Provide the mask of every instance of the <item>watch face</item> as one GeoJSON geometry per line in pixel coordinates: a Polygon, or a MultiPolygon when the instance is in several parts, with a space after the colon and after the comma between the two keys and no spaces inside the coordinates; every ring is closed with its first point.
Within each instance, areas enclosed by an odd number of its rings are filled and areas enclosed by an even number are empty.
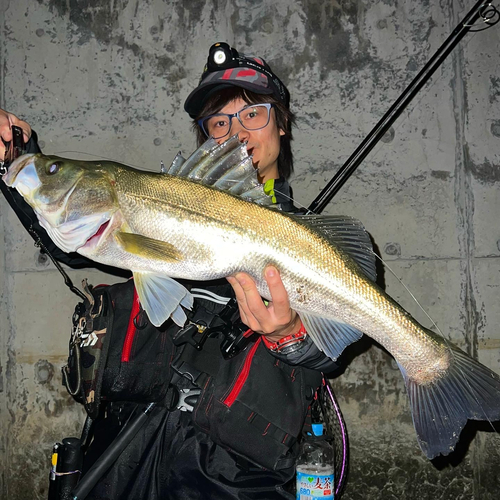
{"type": "Polygon", "coordinates": [[[298,340],[294,343],[286,346],[277,352],[284,355],[288,355],[299,350],[302,346],[305,339],[302,339],[298,340]]]}

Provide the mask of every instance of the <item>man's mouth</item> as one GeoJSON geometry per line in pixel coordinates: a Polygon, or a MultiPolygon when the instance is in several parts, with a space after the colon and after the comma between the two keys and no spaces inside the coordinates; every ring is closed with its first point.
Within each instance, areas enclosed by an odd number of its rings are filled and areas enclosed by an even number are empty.
{"type": "MultiPolygon", "coordinates": [[[[247,146],[247,152],[249,156],[252,156],[254,151],[254,147],[253,147],[248,148],[247,146]]],[[[252,158],[252,162],[255,169],[258,169],[258,165],[259,161],[257,160],[256,162],[255,158],[252,158]]]]}

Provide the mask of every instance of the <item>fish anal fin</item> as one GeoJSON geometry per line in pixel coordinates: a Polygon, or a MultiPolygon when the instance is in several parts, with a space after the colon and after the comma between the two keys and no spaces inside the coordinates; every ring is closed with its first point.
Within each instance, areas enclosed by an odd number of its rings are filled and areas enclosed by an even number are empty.
{"type": "Polygon", "coordinates": [[[138,272],[133,272],[135,285],[139,299],[152,324],[158,327],[171,317],[179,326],[183,326],[187,318],[181,306],[191,309],[193,302],[193,298],[190,292],[181,284],[169,277],[148,273],[138,272]]]}
{"type": "Polygon", "coordinates": [[[338,358],[346,347],[360,339],[364,334],[357,329],[343,322],[336,320],[328,319],[301,312],[299,312],[300,317],[308,333],[317,347],[334,361],[338,358]]]}
{"type": "Polygon", "coordinates": [[[169,243],[136,234],[123,232],[116,232],[114,235],[116,240],[121,247],[128,253],[157,260],[170,261],[179,261],[183,260],[183,255],[177,248],[169,243]]]}

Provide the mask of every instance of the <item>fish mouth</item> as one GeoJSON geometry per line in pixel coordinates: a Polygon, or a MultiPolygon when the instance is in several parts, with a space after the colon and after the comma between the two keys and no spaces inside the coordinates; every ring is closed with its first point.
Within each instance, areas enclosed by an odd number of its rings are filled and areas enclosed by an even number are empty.
{"type": "Polygon", "coordinates": [[[5,182],[7,186],[16,188],[15,184],[14,186],[18,173],[27,165],[28,165],[35,155],[36,154],[26,154],[17,158],[10,166],[7,172],[3,177],[3,181],[5,182]]]}

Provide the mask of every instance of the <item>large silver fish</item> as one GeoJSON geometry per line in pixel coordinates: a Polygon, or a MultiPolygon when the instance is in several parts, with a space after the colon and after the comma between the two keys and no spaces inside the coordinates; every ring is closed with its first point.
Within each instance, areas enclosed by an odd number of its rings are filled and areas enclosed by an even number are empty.
{"type": "Polygon", "coordinates": [[[395,358],[404,376],[410,400],[414,423],[421,448],[429,458],[452,451],[467,419],[500,420],[500,377],[436,334],[424,328],[375,284],[375,260],[369,238],[360,223],[349,217],[293,216],[261,205],[270,198],[263,195],[245,147],[235,137],[220,146],[209,140],[187,160],[177,157],[167,174],[148,173],[110,162],[83,162],[38,154],[21,157],[11,167],[4,179],[7,184],[17,189],[34,210],[42,225],[56,244],[65,251],[75,251],[98,262],[132,270],[140,301],[153,324],[160,325],[170,317],[181,326],[186,319],[183,307],[191,307],[193,299],[187,290],[171,278],[207,280],[228,276],[243,270],[254,277],[262,297],[271,298],[262,272],[269,263],[277,267],[289,295],[291,307],[298,312],[308,332],[318,347],[333,359],[338,358],[346,346],[367,334],[386,348],[395,358]]]}

